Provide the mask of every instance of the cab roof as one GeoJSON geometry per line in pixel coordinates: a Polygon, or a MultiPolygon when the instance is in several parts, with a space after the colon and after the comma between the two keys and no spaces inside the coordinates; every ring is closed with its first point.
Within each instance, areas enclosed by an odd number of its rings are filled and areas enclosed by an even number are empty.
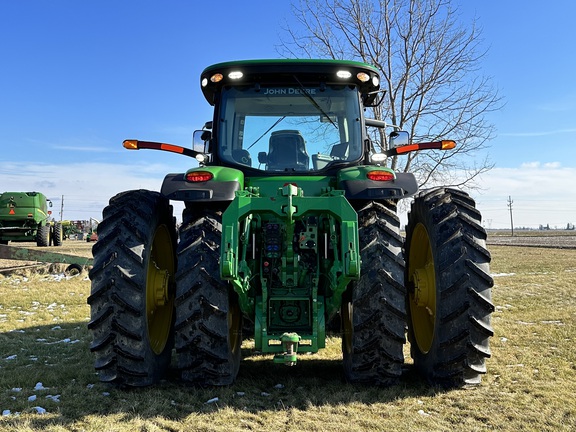
{"type": "Polygon", "coordinates": [[[256,84],[277,85],[285,85],[294,84],[296,78],[302,85],[341,84],[357,85],[363,94],[379,91],[379,75],[377,69],[367,64],[355,61],[324,59],[262,59],[260,60],[252,60],[234,61],[215,64],[208,67],[201,73],[201,89],[207,101],[213,106],[215,99],[215,95],[224,85],[252,85],[256,84]],[[363,81],[358,78],[362,74],[363,81]],[[345,74],[339,76],[338,72],[345,74]],[[345,77],[347,71],[350,75],[345,77]]]}

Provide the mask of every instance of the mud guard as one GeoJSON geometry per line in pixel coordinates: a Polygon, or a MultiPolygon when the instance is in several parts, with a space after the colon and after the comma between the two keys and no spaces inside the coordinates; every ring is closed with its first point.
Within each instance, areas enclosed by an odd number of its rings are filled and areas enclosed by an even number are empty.
{"type": "Polygon", "coordinates": [[[233,168],[215,167],[202,167],[189,170],[185,173],[169,173],[164,179],[161,189],[161,194],[170,200],[181,201],[208,202],[221,201],[233,201],[236,191],[242,190],[244,186],[244,176],[242,172],[233,168]],[[210,181],[192,182],[186,180],[186,175],[196,171],[203,171],[211,173],[213,177],[210,181]]]}
{"type": "Polygon", "coordinates": [[[347,179],[340,182],[342,188],[345,192],[346,198],[350,200],[364,200],[387,199],[397,199],[410,197],[418,192],[418,186],[415,177],[412,173],[396,173],[396,179],[388,182],[374,181],[367,179],[347,179]]]}

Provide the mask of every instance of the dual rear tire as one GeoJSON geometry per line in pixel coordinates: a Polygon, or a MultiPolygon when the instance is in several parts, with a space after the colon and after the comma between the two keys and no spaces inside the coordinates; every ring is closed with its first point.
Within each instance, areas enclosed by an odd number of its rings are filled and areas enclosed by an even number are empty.
{"type": "Polygon", "coordinates": [[[221,211],[205,208],[198,210],[185,210],[178,249],[175,222],[169,201],[156,192],[140,190],[122,193],[112,198],[103,213],[103,219],[99,226],[99,241],[93,245],[94,265],[89,274],[92,284],[88,302],[91,307],[91,318],[88,325],[93,339],[90,349],[95,354],[95,367],[101,381],[132,387],[148,386],[161,379],[169,369],[175,338],[179,369],[184,381],[199,385],[224,385],[232,383],[236,377],[240,362],[242,316],[234,293],[229,290],[228,284],[220,280],[218,265],[221,230],[221,211]]]}
{"type": "Polygon", "coordinates": [[[394,202],[370,202],[358,209],[359,231],[362,265],[361,277],[346,294],[341,313],[344,368],[346,379],[351,382],[390,385],[397,381],[402,373],[404,336],[406,329],[415,368],[419,374],[431,384],[443,387],[459,387],[480,382],[482,374],[486,373],[486,359],[490,357],[489,338],[494,335],[489,320],[494,309],[491,298],[492,278],[489,271],[490,254],[486,248],[486,233],[481,224],[481,216],[471,198],[461,191],[441,188],[422,193],[414,199],[409,215],[405,242],[400,236],[399,222],[394,202]]]}

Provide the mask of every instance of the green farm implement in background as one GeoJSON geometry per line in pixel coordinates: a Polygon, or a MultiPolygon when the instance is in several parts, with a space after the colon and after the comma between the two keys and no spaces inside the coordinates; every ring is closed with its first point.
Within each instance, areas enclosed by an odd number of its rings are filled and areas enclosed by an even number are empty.
{"type": "Polygon", "coordinates": [[[39,247],[52,245],[61,247],[63,238],[63,230],[61,222],[51,221],[51,212],[48,207],[52,207],[52,202],[41,193],[37,192],[5,192],[0,195],[0,244],[7,245],[10,241],[15,242],[36,242],[39,247]]]}

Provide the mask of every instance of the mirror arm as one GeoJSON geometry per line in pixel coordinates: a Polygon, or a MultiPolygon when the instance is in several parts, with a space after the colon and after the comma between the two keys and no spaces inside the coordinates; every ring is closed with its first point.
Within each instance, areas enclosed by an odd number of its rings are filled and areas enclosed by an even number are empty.
{"type": "Polygon", "coordinates": [[[388,126],[392,126],[388,124],[385,121],[373,119],[368,119],[368,117],[365,121],[366,126],[370,126],[380,128],[385,128],[388,126]]]}
{"type": "Polygon", "coordinates": [[[205,156],[205,154],[191,149],[175,145],[155,142],[134,140],[123,140],[123,147],[127,149],[132,150],[148,149],[166,151],[181,154],[189,157],[196,158],[199,156],[205,156]]]}

